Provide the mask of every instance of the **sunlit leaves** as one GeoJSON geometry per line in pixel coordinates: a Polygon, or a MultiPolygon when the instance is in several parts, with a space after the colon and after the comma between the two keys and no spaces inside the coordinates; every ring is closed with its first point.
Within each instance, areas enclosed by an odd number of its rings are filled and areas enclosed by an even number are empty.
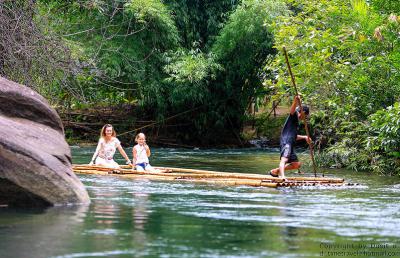
{"type": "Polygon", "coordinates": [[[177,82],[179,83],[187,81],[191,83],[199,83],[211,79],[215,79],[215,74],[216,70],[222,69],[220,65],[216,63],[212,54],[207,55],[203,53],[198,50],[192,50],[187,52],[182,49],[170,55],[169,62],[164,68],[170,77],[166,79],[171,82],[177,82]]]}
{"type": "MultiPolygon", "coordinates": [[[[276,49],[280,50],[286,46],[297,81],[304,100],[320,110],[312,121],[318,133],[318,140],[322,145],[329,146],[324,155],[326,163],[331,164],[336,161],[342,165],[356,169],[370,169],[380,172],[386,171],[388,167],[383,164],[386,159],[392,165],[394,155],[389,154],[398,151],[393,141],[396,124],[388,127],[390,118],[378,124],[371,124],[375,131],[369,130],[369,115],[395,104],[400,93],[399,46],[399,23],[396,15],[384,16],[370,8],[364,0],[331,1],[323,0],[314,0],[306,1],[290,0],[293,12],[291,17],[284,16],[275,22],[276,49]],[[386,144],[387,148],[382,148],[381,144],[386,144]],[[369,138],[368,145],[363,141],[369,138]],[[387,129],[377,130],[381,127],[387,129]]],[[[266,69],[274,71],[278,79],[275,84],[279,96],[291,88],[283,55],[279,55],[274,64],[267,65],[266,69]]],[[[383,116],[379,111],[375,117],[383,116]]]]}
{"type": "Polygon", "coordinates": [[[384,12],[388,14],[393,13],[395,13],[400,14],[400,1],[392,0],[370,0],[371,4],[376,10],[380,12],[384,12]]]}

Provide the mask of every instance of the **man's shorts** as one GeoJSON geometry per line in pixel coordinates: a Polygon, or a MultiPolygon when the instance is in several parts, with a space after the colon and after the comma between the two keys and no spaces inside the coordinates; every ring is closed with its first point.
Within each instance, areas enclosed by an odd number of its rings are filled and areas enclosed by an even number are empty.
{"type": "Polygon", "coordinates": [[[281,148],[280,157],[283,157],[288,158],[288,163],[294,162],[298,162],[298,158],[293,149],[293,145],[291,144],[284,144],[286,145],[282,145],[281,148]]]}

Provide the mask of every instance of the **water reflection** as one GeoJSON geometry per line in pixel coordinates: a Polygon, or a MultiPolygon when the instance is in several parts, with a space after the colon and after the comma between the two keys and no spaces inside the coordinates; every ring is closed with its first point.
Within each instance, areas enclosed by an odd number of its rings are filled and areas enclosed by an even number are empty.
{"type": "Polygon", "coordinates": [[[148,207],[149,199],[149,195],[145,193],[137,192],[138,193],[133,193],[133,197],[135,201],[135,204],[132,211],[134,224],[134,228],[132,232],[133,237],[133,241],[132,246],[135,246],[139,254],[143,254],[145,250],[148,242],[148,239],[145,230],[145,226],[148,220],[148,216],[149,212],[148,207]]]}
{"type": "Polygon", "coordinates": [[[117,223],[120,216],[120,208],[119,206],[114,204],[113,201],[114,200],[118,199],[119,194],[115,191],[103,191],[103,189],[101,189],[101,190],[95,193],[96,194],[96,198],[101,198],[102,200],[103,201],[98,201],[93,205],[93,209],[94,216],[93,216],[96,220],[97,225],[98,224],[104,224],[109,225],[115,223],[117,223]]]}
{"type": "Polygon", "coordinates": [[[134,193],[132,197],[136,200],[136,204],[133,211],[133,216],[135,224],[135,229],[138,230],[143,231],[148,218],[148,212],[149,214],[148,207],[149,195],[145,193],[134,193]]]}
{"type": "MultiPolygon", "coordinates": [[[[86,184],[90,183],[89,191],[92,197],[91,212],[92,221],[87,221],[85,234],[90,237],[89,244],[97,250],[109,255],[116,253],[119,255],[127,253],[131,254],[135,254],[135,257],[140,257],[146,254],[149,240],[146,230],[146,226],[149,220],[150,208],[149,210],[150,195],[147,188],[147,184],[151,185],[151,182],[147,180],[121,180],[109,177],[96,177],[94,181],[91,177],[87,177],[82,180],[86,184]]],[[[72,253],[65,257],[76,257],[80,255],[91,255],[94,253],[72,253]]]]}
{"type": "Polygon", "coordinates": [[[74,240],[77,233],[82,231],[89,207],[88,205],[78,205],[76,206],[52,207],[45,210],[37,211],[32,210],[23,212],[19,210],[5,209],[0,209],[0,257],[41,257],[56,254],[58,250],[75,245],[74,240]]]}
{"type": "MultiPolygon", "coordinates": [[[[288,251],[293,252],[297,250],[298,249],[297,242],[299,228],[284,224],[283,224],[280,231],[284,244],[285,247],[288,251]]],[[[296,220],[296,215],[291,212],[290,209],[286,209],[286,207],[290,207],[291,206],[290,199],[285,196],[280,195],[275,199],[280,208],[277,216],[285,218],[286,221],[289,221],[296,220]]]]}

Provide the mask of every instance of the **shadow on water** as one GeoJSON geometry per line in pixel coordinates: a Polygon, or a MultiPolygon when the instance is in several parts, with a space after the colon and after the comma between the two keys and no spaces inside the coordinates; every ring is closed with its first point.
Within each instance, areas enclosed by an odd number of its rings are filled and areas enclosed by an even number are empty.
{"type": "MultiPolygon", "coordinates": [[[[11,257],[320,257],[321,252],[343,251],[342,245],[329,249],[326,244],[396,244],[400,235],[396,227],[400,218],[398,197],[400,192],[400,179],[390,178],[339,170],[329,170],[327,176],[344,177],[350,181],[360,183],[360,187],[334,188],[317,188],[313,187],[281,189],[246,187],[228,187],[204,184],[123,179],[109,176],[80,176],[92,199],[90,206],[76,207],[55,207],[39,213],[31,212],[17,212],[7,209],[0,209],[0,257],[11,257]]],[[[261,150],[205,150],[153,149],[152,164],[158,166],[169,166],[243,172],[263,173],[277,164],[279,157],[278,153],[261,150]]],[[[73,154],[75,163],[87,163],[93,152],[92,148],[75,148],[73,154]]],[[[352,251],[361,251],[354,246],[352,251]]]]}

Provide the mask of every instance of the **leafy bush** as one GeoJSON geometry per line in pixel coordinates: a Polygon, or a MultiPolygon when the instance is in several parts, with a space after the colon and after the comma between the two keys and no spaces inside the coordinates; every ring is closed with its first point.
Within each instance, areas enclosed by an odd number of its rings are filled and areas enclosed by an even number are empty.
{"type": "MultiPolygon", "coordinates": [[[[370,8],[364,0],[350,0],[342,1],[314,0],[308,1],[288,0],[293,15],[277,19],[275,29],[275,47],[280,50],[284,45],[288,50],[292,66],[297,80],[299,89],[305,101],[312,104],[318,111],[312,114],[311,122],[317,133],[317,145],[322,153],[317,157],[322,165],[348,167],[358,170],[372,170],[384,173],[391,173],[395,161],[390,153],[397,152],[397,147],[394,143],[395,128],[379,129],[391,119],[378,122],[377,117],[382,116],[381,112],[392,112],[388,110],[376,113],[374,123],[370,120],[372,115],[379,110],[395,105],[400,94],[399,18],[395,15],[385,16],[370,8]],[[385,143],[385,148],[377,147],[385,143]]],[[[266,66],[266,70],[275,74],[275,80],[268,80],[264,83],[275,90],[279,94],[283,94],[291,88],[284,57],[280,55],[274,62],[266,66]]]]}

